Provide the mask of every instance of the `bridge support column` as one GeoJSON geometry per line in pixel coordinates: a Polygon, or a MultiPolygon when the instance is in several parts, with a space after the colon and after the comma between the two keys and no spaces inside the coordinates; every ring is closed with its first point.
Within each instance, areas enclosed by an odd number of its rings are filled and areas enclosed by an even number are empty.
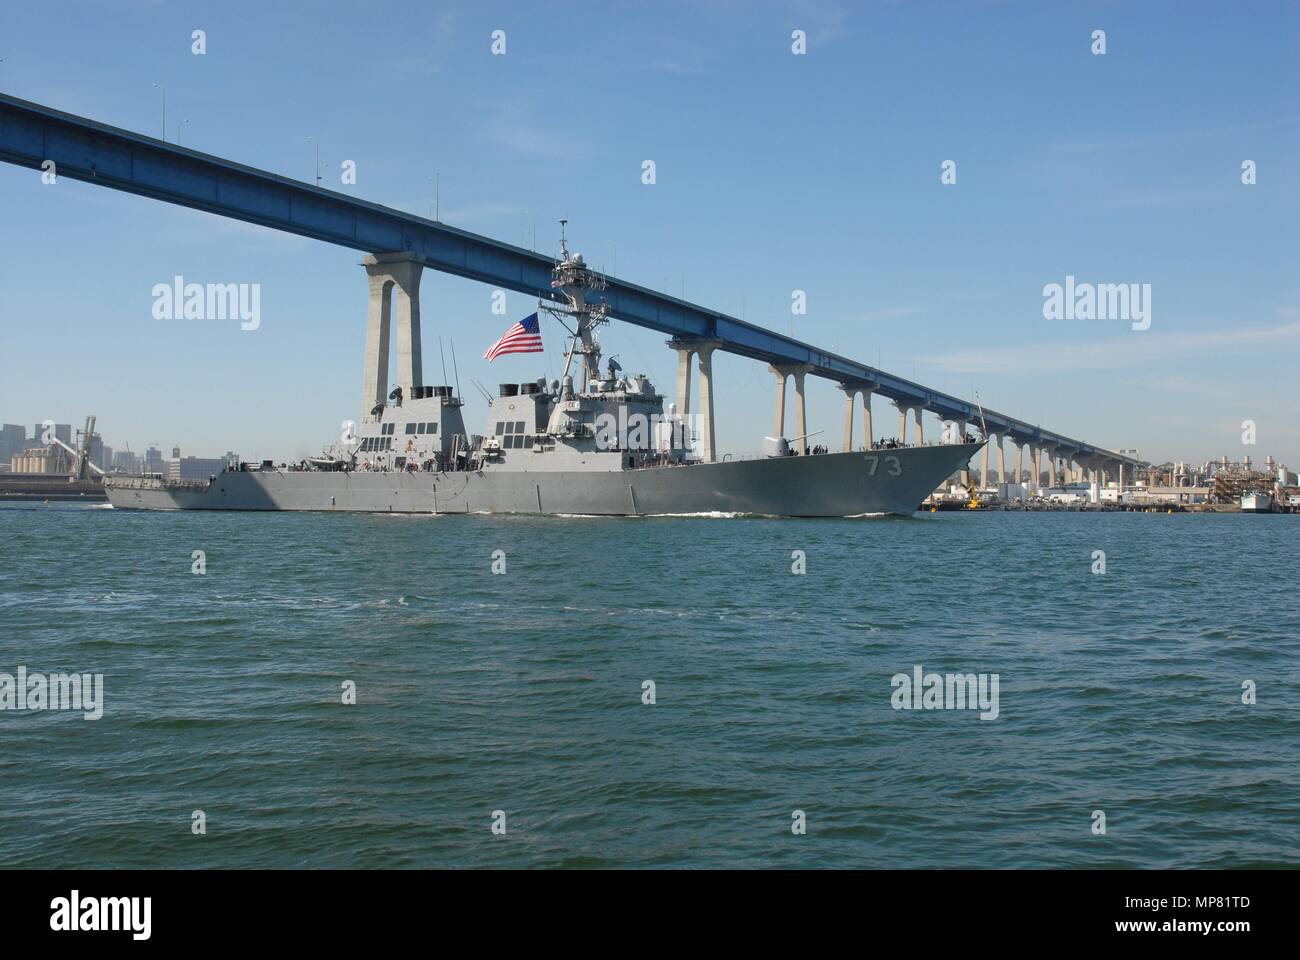
{"type": "Polygon", "coordinates": [[[923,421],[922,419],[923,409],[921,406],[916,406],[912,408],[914,412],[914,419],[917,435],[917,445],[924,445],[923,421]]]}
{"type": "Polygon", "coordinates": [[[807,455],[808,451],[805,382],[806,375],[812,368],[808,365],[802,365],[794,374],[796,398],[797,417],[801,451],[803,455],[807,455]]]}
{"type": "Polygon", "coordinates": [[[843,452],[851,452],[853,448],[854,411],[857,389],[847,386],[843,386],[846,397],[843,448],[843,452]]]}
{"type": "Polygon", "coordinates": [[[1026,445],[1014,440],[1016,451],[1016,474],[1014,482],[1018,484],[1024,482],[1023,465],[1023,458],[1026,445]]]}
{"type": "Polygon", "coordinates": [[[1045,449],[1048,455],[1048,486],[1054,488],[1057,482],[1057,466],[1056,462],[1057,456],[1057,451],[1055,447],[1046,447],[1045,449]]]}
{"type": "Polygon", "coordinates": [[[712,353],[722,345],[721,341],[712,339],[686,340],[667,340],[669,347],[677,351],[679,359],[678,374],[678,411],[685,423],[689,424],[690,402],[690,361],[693,354],[697,360],[699,377],[698,394],[699,411],[696,415],[698,426],[698,452],[702,461],[709,463],[716,461],[716,445],[714,433],[714,400],[712,378],[712,353]]]}
{"type": "Polygon", "coordinates": [[[854,449],[853,438],[854,405],[857,394],[862,393],[863,399],[865,449],[872,450],[873,438],[871,400],[874,387],[856,383],[842,383],[839,388],[845,393],[846,405],[844,441],[843,448],[844,452],[850,452],[854,449]]]}
{"type": "Polygon", "coordinates": [[[899,425],[898,440],[901,445],[906,443],[906,426],[909,407],[901,403],[896,401],[895,405],[899,411],[899,425]]]}
{"type": "Polygon", "coordinates": [[[708,463],[713,463],[716,459],[716,446],[714,432],[714,400],[711,363],[712,353],[721,345],[719,341],[704,341],[699,344],[696,351],[699,365],[701,410],[700,411],[700,434],[703,460],[708,463]]]}
{"type": "Polygon", "coordinates": [[[691,361],[695,351],[693,347],[674,341],[668,341],[669,346],[678,353],[678,366],[676,400],[676,413],[686,422],[689,415],[691,384],[691,361]]]}
{"type": "Polygon", "coordinates": [[[991,487],[989,473],[991,452],[990,447],[993,437],[991,434],[985,437],[985,443],[983,451],[983,460],[981,478],[981,487],[986,489],[991,487]]]}
{"type": "Polygon", "coordinates": [[[785,396],[788,371],[783,367],[769,366],[769,370],[776,376],[777,380],[775,423],[773,437],[778,439],[784,437],[785,396]]]}
{"type": "Polygon", "coordinates": [[[997,434],[997,439],[998,467],[999,483],[1004,484],[1008,483],[1006,472],[1005,447],[1005,436],[1001,434],[997,434]]]}
{"type": "MultiPolygon", "coordinates": [[[[958,443],[964,443],[966,438],[969,421],[963,420],[956,421],[958,433],[958,443]]],[[[968,466],[963,466],[959,474],[961,484],[965,487],[970,487],[970,472],[968,466]]]]}
{"type": "Polygon", "coordinates": [[[419,293],[423,264],[416,255],[404,252],[365,256],[363,260],[370,282],[370,299],[366,345],[366,366],[363,382],[363,415],[368,415],[373,406],[387,399],[387,375],[393,294],[396,290],[397,378],[406,398],[411,396],[411,388],[423,386],[419,293]]]}
{"type": "Polygon", "coordinates": [[[785,387],[786,377],[793,377],[795,386],[796,416],[800,449],[803,454],[807,454],[807,430],[805,388],[805,376],[814,368],[809,364],[783,364],[768,366],[777,378],[776,435],[779,438],[784,436],[785,387]]]}
{"type": "Polygon", "coordinates": [[[374,273],[367,267],[369,275],[369,300],[363,378],[363,393],[362,414],[363,420],[372,418],[371,412],[376,406],[386,402],[388,391],[387,385],[390,353],[391,305],[392,281],[385,276],[374,273]]]}

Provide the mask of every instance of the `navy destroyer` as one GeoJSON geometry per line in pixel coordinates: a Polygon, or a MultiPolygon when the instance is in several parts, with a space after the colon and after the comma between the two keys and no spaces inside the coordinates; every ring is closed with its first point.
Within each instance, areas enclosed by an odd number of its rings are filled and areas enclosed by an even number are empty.
{"type": "Polygon", "coordinates": [[[275,510],[417,513],[504,513],[626,516],[716,514],[829,517],[911,514],[943,480],[965,465],[983,443],[965,442],[912,446],[892,445],[841,453],[795,454],[785,437],[764,437],[761,455],[711,462],[699,454],[688,417],[681,416],[644,375],[626,376],[613,358],[602,372],[598,331],[607,321],[603,278],[562,242],[551,285],[567,302],[564,306],[538,303],[564,325],[570,337],[562,378],[500,385],[498,397],[490,397],[485,432],[471,435],[462,416],[463,399],[449,386],[400,386],[319,455],[294,466],[235,464],[203,481],[112,476],[103,487],[115,509],[275,510]]]}

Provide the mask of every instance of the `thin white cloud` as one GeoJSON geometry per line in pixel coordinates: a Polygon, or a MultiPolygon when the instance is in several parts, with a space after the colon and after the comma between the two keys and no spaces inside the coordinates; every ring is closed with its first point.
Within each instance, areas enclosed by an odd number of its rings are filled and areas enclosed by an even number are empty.
{"type": "Polygon", "coordinates": [[[899,307],[885,308],[865,313],[859,317],[859,322],[868,323],[877,323],[905,319],[928,312],[930,308],[917,306],[903,306],[899,307]]]}
{"type": "Polygon", "coordinates": [[[1300,117],[1288,117],[1276,119],[1252,122],[1230,126],[1177,131],[1169,133],[1142,137],[1119,138],[1110,140],[1058,143],[1045,145],[1044,149],[1054,152],[1069,153],[1091,153],[1145,148],[1166,145],[1180,141],[1235,135],[1261,130],[1294,125],[1300,122],[1300,117]]]}
{"type": "Polygon", "coordinates": [[[481,137],[492,146],[508,150],[518,155],[530,158],[544,158],[553,162],[572,162],[586,159],[591,153],[591,145],[567,127],[556,128],[539,121],[539,117],[550,116],[545,109],[520,97],[498,105],[481,129],[481,137]]]}
{"type": "Polygon", "coordinates": [[[1184,332],[1138,331],[1098,339],[1065,341],[1042,341],[953,352],[924,358],[923,362],[943,371],[968,374],[1009,374],[1030,371],[1049,373],[1087,370],[1115,370],[1155,366],[1184,357],[1257,349],[1264,347],[1300,348],[1300,323],[1286,323],[1270,326],[1233,327],[1207,331],[1184,332]]]}

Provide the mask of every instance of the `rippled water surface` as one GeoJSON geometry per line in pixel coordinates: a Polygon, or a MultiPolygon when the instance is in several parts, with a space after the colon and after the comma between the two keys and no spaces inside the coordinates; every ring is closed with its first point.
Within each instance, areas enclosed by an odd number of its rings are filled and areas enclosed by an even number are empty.
{"type": "Polygon", "coordinates": [[[0,866],[98,867],[773,866],[847,867],[1200,866],[1300,865],[1300,517],[940,513],[907,520],[614,519],[122,512],[79,505],[0,508],[0,670],[103,673],[105,715],[0,711],[0,866]],[[925,671],[998,674],[1000,714],[891,708],[892,675],[925,671]],[[207,836],[191,834],[191,811],[206,812],[207,836]],[[792,810],[806,811],[807,835],[791,834],[792,810]],[[206,551],[207,574],[191,574],[192,551],[206,551]],[[506,811],[506,835],[492,835],[493,810],[506,811]],[[642,705],[642,681],[655,681],[657,704],[642,705]],[[1258,703],[1242,704],[1243,680],[1256,682],[1258,703]],[[1092,834],[1093,810],[1105,811],[1107,835],[1092,834]],[[357,684],[356,706],[339,702],[347,680],[357,684]],[[794,550],[806,554],[806,575],[791,574],[794,550]],[[1092,574],[1094,550],[1105,550],[1107,573],[1092,574]],[[493,551],[505,551],[506,574],[491,573],[493,551]]]}

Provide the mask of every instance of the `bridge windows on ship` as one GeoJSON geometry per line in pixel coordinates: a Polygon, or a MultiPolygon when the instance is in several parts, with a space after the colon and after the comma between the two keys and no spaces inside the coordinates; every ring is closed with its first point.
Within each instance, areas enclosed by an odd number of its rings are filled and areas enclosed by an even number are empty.
{"type": "MultiPolygon", "coordinates": [[[[416,433],[417,424],[413,422],[408,422],[405,426],[405,434],[412,435],[416,433]]],[[[423,423],[417,426],[423,427],[423,423]]],[[[422,428],[419,432],[423,432],[422,428]]]]}
{"type": "Polygon", "coordinates": [[[506,424],[504,433],[501,437],[501,449],[525,449],[533,447],[534,436],[523,434],[524,422],[506,424]]]}
{"type": "Polygon", "coordinates": [[[496,426],[496,435],[501,438],[501,449],[520,449],[532,446],[532,435],[524,436],[525,421],[517,421],[507,422],[497,421],[496,426]]]}

